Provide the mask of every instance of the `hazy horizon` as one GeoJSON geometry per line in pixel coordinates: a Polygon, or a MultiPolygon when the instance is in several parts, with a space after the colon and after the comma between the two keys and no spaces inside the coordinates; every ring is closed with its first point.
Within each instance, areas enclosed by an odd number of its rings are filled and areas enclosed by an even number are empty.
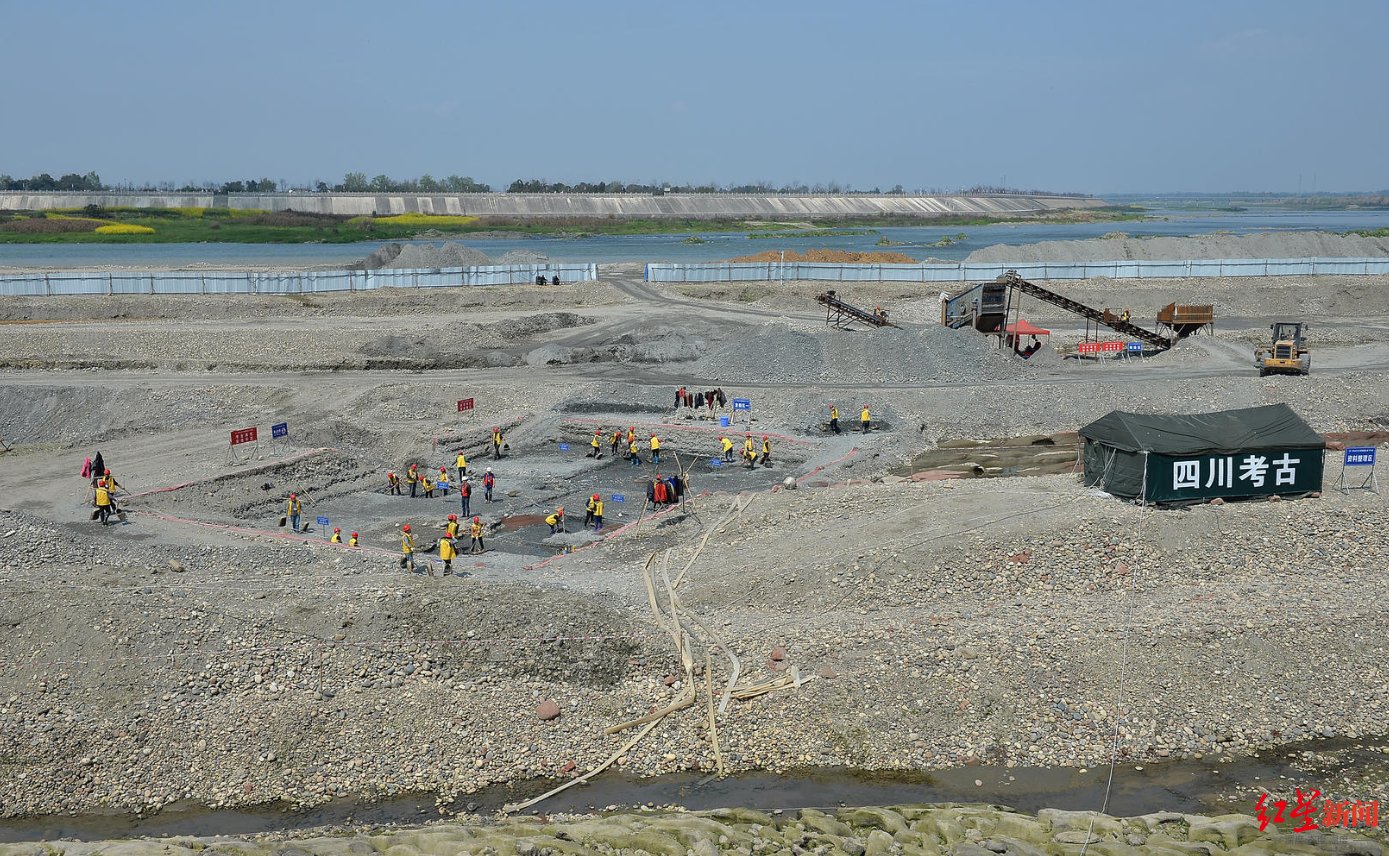
{"type": "Polygon", "coordinates": [[[0,91],[0,108],[15,127],[0,152],[0,172],[18,178],[95,171],[107,184],[199,184],[266,177],[295,186],[340,182],[349,171],[402,179],[463,174],[503,191],[513,179],[784,185],[840,183],[861,190],[998,186],[1111,196],[1372,193],[1389,187],[1389,165],[1379,152],[1389,119],[1376,105],[1384,72],[1377,39],[1389,20],[1389,3],[1347,0],[1315,7],[1280,0],[1161,4],[996,2],[987,5],[787,3],[685,6],[624,0],[595,6],[557,2],[469,5],[405,0],[387,7],[361,2],[286,4],[258,0],[217,7],[156,0],[123,7],[89,1],[47,4],[0,0],[11,33],[9,60],[25,77],[0,91]]]}

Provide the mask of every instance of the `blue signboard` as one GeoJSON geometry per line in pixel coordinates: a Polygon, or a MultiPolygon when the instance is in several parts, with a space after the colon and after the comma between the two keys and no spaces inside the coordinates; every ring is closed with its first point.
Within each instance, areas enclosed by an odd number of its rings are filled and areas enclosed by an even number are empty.
{"type": "Polygon", "coordinates": [[[1139,352],[1140,354],[1143,350],[1143,342],[1126,342],[1126,350],[1131,353],[1139,352]]]}
{"type": "Polygon", "coordinates": [[[614,494],[610,496],[612,502],[625,502],[625,496],[621,494],[614,494]]]}
{"type": "Polygon", "coordinates": [[[750,399],[742,398],[734,398],[732,401],[734,411],[746,411],[750,412],[751,408],[751,404],[750,399]]]}
{"type": "Polygon", "coordinates": [[[288,431],[288,426],[287,422],[283,422],[272,425],[272,439],[278,439],[287,437],[288,431]]]}
{"type": "Polygon", "coordinates": [[[318,525],[326,527],[330,524],[329,518],[325,516],[317,516],[316,521],[318,525]]]}
{"type": "Polygon", "coordinates": [[[568,451],[570,447],[568,443],[561,443],[559,447],[561,451],[568,451]]]}
{"type": "Polygon", "coordinates": [[[1376,459],[1376,447],[1347,447],[1344,451],[1344,466],[1374,466],[1376,459]]]}

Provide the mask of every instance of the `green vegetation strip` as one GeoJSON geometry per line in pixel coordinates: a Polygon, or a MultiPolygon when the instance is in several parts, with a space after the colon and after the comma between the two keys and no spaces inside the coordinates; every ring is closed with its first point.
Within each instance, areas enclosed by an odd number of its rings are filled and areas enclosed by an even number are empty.
{"type": "Polygon", "coordinates": [[[874,234],[878,226],[984,225],[1008,222],[1082,222],[1139,219],[1143,216],[1127,208],[1053,212],[1033,217],[942,217],[839,218],[817,222],[822,228],[806,229],[792,226],[782,229],[760,222],[752,233],[747,220],[572,218],[532,220],[406,214],[382,217],[354,217],[291,211],[274,212],[218,208],[88,208],[45,212],[0,212],[0,243],[349,243],[362,241],[452,237],[482,234],[581,238],[599,235],[748,234],[748,238],[791,237],[820,237],[874,234]]]}

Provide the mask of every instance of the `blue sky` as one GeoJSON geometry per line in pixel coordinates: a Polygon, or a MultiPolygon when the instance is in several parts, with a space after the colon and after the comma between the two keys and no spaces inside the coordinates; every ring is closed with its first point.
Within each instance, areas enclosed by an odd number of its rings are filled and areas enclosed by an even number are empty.
{"type": "Polygon", "coordinates": [[[1225,0],[1146,2],[708,2],[568,0],[564,2],[153,2],[0,2],[8,73],[0,87],[0,174],[97,172],[106,180],[197,182],[267,177],[291,182],[338,181],[347,170],[401,177],[461,174],[502,187],[513,179],[841,183],[859,187],[951,188],[980,184],[1095,192],[1297,190],[1389,189],[1389,115],[1383,95],[1389,76],[1381,42],[1389,28],[1389,1],[1297,2],[1225,0]]]}

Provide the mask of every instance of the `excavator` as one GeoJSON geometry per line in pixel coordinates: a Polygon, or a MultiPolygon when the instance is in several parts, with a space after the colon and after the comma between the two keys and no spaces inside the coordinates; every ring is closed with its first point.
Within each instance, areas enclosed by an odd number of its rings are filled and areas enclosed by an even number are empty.
{"type": "Polygon", "coordinates": [[[1311,360],[1310,351],[1304,347],[1303,334],[1306,328],[1302,322],[1276,322],[1270,326],[1272,334],[1270,348],[1255,348],[1255,361],[1260,377],[1272,374],[1283,374],[1304,376],[1309,374],[1311,360]]]}

